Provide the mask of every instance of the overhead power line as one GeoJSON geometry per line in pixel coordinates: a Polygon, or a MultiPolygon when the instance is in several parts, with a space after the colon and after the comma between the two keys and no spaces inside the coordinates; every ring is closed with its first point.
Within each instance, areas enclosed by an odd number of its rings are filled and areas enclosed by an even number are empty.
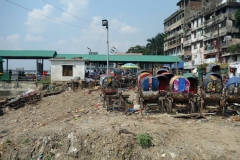
{"type": "Polygon", "coordinates": [[[83,21],[90,23],[93,23],[89,21],[79,17],[68,12],[50,3],[44,0],[41,0],[52,6],[70,15],[83,21]]]}
{"type": "Polygon", "coordinates": [[[76,25],[65,22],[51,17],[45,15],[34,11],[25,7],[11,1],[7,0],[6,1],[15,5],[22,8],[34,13],[38,14],[42,16],[50,19],[61,23],[75,27],[87,29],[96,29],[94,28],[89,28],[83,27],[76,25]]]}

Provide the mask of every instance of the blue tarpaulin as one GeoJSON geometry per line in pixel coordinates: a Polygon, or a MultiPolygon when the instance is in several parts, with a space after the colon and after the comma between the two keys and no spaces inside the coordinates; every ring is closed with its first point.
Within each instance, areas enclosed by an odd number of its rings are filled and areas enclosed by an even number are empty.
{"type": "Polygon", "coordinates": [[[183,92],[185,89],[185,78],[179,78],[179,92],[183,92]]]}
{"type": "Polygon", "coordinates": [[[172,68],[170,69],[176,69],[176,63],[178,68],[179,69],[183,69],[184,67],[184,62],[175,62],[171,64],[165,64],[162,66],[167,66],[172,68]]]}

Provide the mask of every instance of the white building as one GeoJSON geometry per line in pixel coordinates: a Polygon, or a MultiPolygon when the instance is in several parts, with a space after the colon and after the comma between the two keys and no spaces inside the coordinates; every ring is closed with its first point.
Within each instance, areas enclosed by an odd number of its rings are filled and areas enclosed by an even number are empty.
{"type": "Polygon", "coordinates": [[[73,59],[50,59],[51,65],[51,82],[62,81],[70,81],[76,77],[80,77],[81,79],[85,78],[85,62],[89,60],[79,58],[75,58],[73,59]]]}

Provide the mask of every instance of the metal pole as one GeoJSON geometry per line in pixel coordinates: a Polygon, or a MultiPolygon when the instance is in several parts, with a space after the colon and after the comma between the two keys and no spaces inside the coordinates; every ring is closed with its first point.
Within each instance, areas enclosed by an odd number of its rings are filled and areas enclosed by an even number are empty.
{"type": "Polygon", "coordinates": [[[6,65],[6,71],[8,74],[8,60],[7,58],[6,65]]]}
{"type": "Polygon", "coordinates": [[[217,43],[218,47],[217,59],[218,57],[217,62],[220,62],[220,56],[219,58],[220,54],[220,46],[219,33],[219,23],[218,25],[218,40],[217,42],[218,44],[217,43]]]}
{"type": "Polygon", "coordinates": [[[38,80],[38,59],[36,59],[36,84],[38,80]]]}
{"type": "Polygon", "coordinates": [[[108,76],[109,64],[109,40],[108,29],[108,25],[107,28],[107,74],[108,76]]]}

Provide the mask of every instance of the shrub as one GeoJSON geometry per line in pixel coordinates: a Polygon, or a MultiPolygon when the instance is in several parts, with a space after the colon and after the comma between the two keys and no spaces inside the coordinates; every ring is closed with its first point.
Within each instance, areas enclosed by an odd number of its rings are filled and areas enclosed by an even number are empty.
{"type": "Polygon", "coordinates": [[[138,143],[144,148],[147,148],[151,146],[152,144],[152,137],[148,134],[138,134],[136,138],[137,138],[138,143]]]}

